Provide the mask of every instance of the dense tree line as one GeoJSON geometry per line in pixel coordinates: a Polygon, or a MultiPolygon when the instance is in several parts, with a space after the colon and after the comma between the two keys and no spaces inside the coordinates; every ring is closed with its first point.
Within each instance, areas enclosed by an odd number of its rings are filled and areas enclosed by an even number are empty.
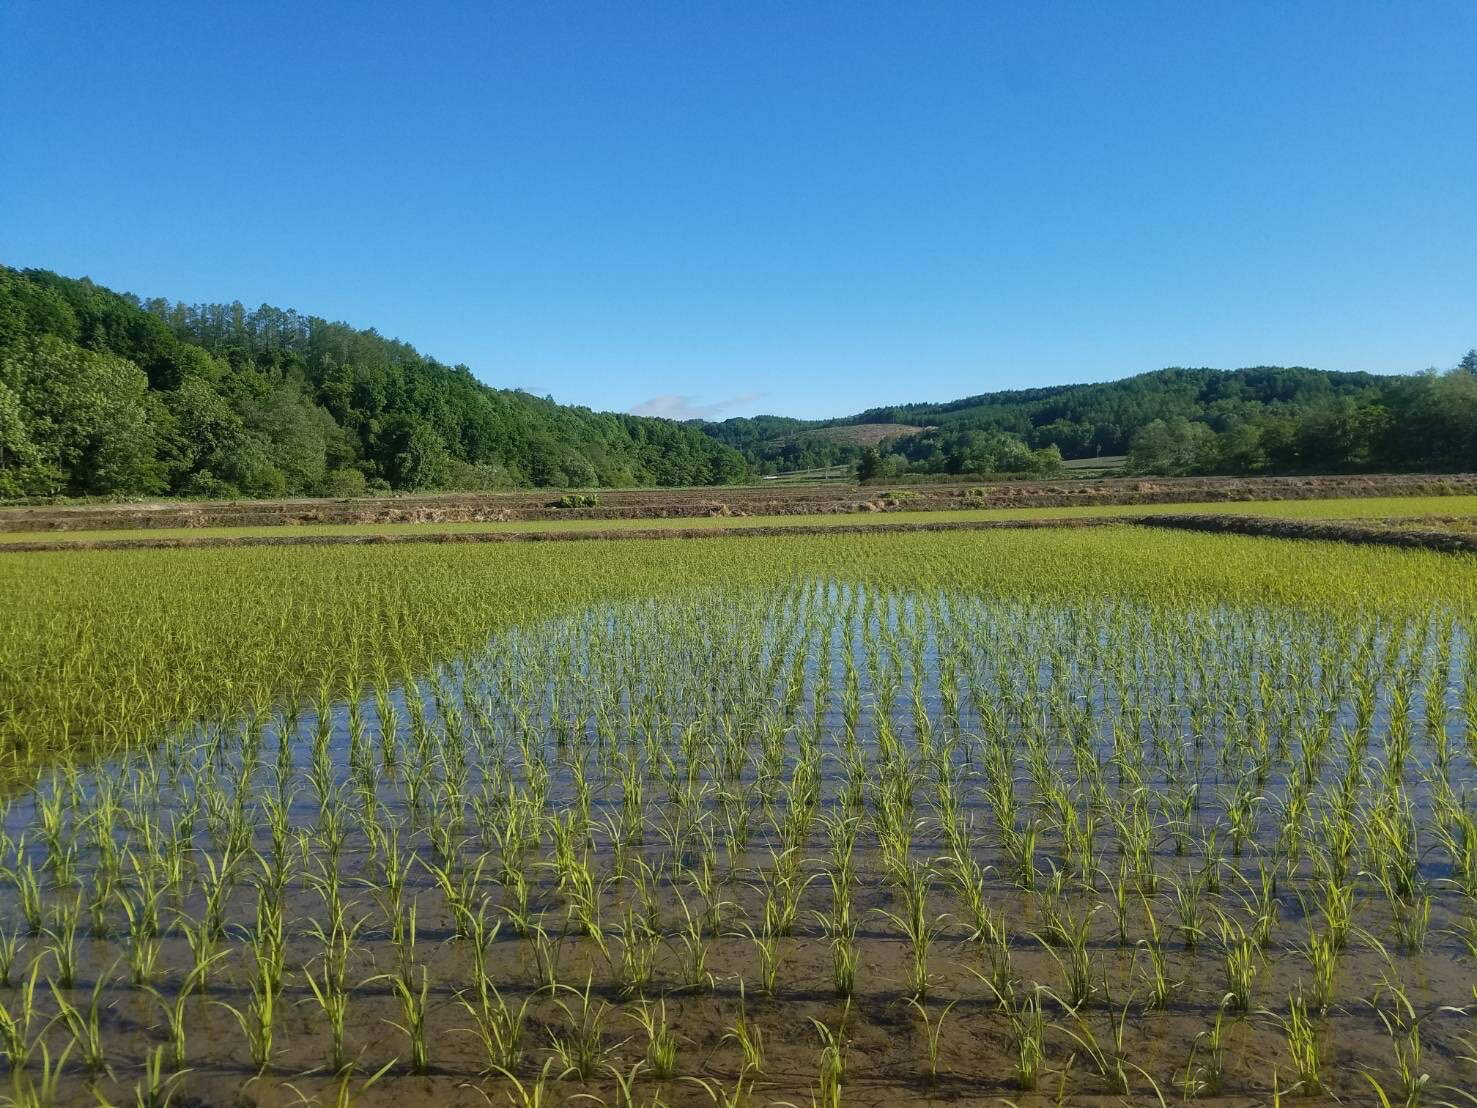
{"type": "Polygon", "coordinates": [[[844,420],[804,423],[764,416],[704,425],[711,437],[742,450],[754,467],[768,470],[796,454],[809,466],[855,461],[870,474],[898,476],[908,473],[1051,473],[1061,460],[1128,454],[1132,470],[1145,473],[1230,473],[1477,468],[1477,353],[1469,353],[1453,371],[1397,376],[1329,372],[1297,367],[1261,367],[1231,371],[1172,368],[1113,382],[988,393],[942,404],[915,404],[873,409],[844,420]],[[864,423],[922,424],[930,429],[886,439],[875,450],[835,441],[817,447],[823,428],[864,423]]]}
{"type": "Polygon", "coordinates": [[[816,424],[786,417],[756,416],[703,424],[703,428],[711,437],[741,452],[754,470],[760,474],[785,473],[855,463],[861,450],[860,445],[843,433],[833,437],[828,431],[832,424],[816,424]]]}
{"type": "Polygon", "coordinates": [[[1044,477],[1057,475],[1062,469],[1062,454],[1055,444],[1033,450],[1022,437],[1002,431],[954,430],[931,429],[920,433],[884,441],[877,447],[862,448],[858,461],[858,476],[863,480],[879,477],[896,477],[912,474],[975,475],[1006,474],[1044,477]]]}
{"type": "Polygon", "coordinates": [[[1389,378],[1358,394],[1338,397],[1299,411],[1252,411],[1224,419],[1156,418],[1135,434],[1128,455],[1128,467],[1133,472],[1159,474],[1248,474],[1264,472],[1297,472],[1405,470],[1452,470],[1477,468],[1477,353],[1474,349],[1450,372],[1389,378]]]}
{"type": "Polygon", "coordinates": [[[854,463],[860,454],[858,444],[831,439],[820,430],[832,424],[771,415],[760,415],[752,417],[738,417],[716,422],[704,422],[699,425],[710,437],[741,452],[756,472],[763,474],[780,473],[854,463]]]}
{"type": "Polygon", "coordinates": [[[47,272],[0,268],[0,496],[175,494],[189,496],[351,495],[370,489],[475,489],[525,485],[584,486],[721,484],[748,477],[743,456],[693,427],[660,419],[593,411],[479,383],[465,365],[448,366],[373,331],[265,306],[250,312],[240,304],[189,305],[137,298],[47,272]]]}

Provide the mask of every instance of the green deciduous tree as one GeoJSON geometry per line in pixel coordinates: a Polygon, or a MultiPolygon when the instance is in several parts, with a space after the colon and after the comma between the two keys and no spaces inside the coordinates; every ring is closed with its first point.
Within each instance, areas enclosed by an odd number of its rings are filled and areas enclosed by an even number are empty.
{"type": "Polygon", "coordinates": [[[41,336],[12,349],[0,365],[0,380],[17,396],[27,434],[43,464],[58,473],[65,491],[88,494],[163,491],[165,470],[158,456],[168,412],[149,390],[147,376],[134,363],[117,356],[90,351],[53,336],[41,336]]]}
{"type": "Polygon", "coordinates": [[[1129,450],[1127,465],[1131,472],[1146,474],[1183,475],[1206,471],[1214,468],[1217,455],[1216,433],[1207,425],[1182,418],[1167,420],[1153,420],[1136,435],[1129,450]]]}

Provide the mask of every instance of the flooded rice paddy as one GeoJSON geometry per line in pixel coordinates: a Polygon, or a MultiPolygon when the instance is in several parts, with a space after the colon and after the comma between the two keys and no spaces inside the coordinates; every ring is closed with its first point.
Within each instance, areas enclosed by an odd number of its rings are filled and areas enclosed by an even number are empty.
{"type": "Polygon", "coordinates": [[[822,577],[783,588],[692,588],[503,630],[452,664],[412,675],[381,670],[354,699],[324,696],[183,730],[104,765],[64,765],[7,797],[0,843],[0,1046],[19,1104],[585,1104],[1202,1103],[1458,1103],[1477,1083],[1477,662],[1469,613],[1395,617],[1250,604],[1177,609],[1125,600],[1006,597],[955,589],[864,587],[822,577]]]}

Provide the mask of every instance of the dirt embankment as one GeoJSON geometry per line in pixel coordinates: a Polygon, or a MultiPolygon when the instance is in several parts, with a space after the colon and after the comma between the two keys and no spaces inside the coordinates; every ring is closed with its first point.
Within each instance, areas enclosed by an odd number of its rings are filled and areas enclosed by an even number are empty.
{"type": "Polygon", "coordinates": [[[1042,508],[1087,505],[1119,505],[1413,495],[1477,494],[1477,475],[1382,475],[1240,478],[1118,478],[987,484],[884,486],[745,486],[726,488],[600,491],[596,507],[557,508],[558,493],[547,490],[478,494],[448,494],[352,499],[77,505],[0,509],[0,531],[53,531],[336,524],[520,522],[560,519],[652,519],[996,508],[1042,508]]]}
{"type": "Polygon", "coordinates": [[[1248,516],[1204,515],[1161,515],[1135,518],[1131,521],[1140,526],[1275,538],[1331,541],[1429,550],[1447,553],[1477,553],[1477,536],[1437,530],[1394,530],[1381,526],[1248,516]]]}
{"type": "Polygon", "coordinates": [[[87,550],[125,550],[264,546],[426,544],[559,542],[597,540],[702,539],[744,537],[1003,530],[1097,527],[1125,522],[1109,516],[1066,519],[962,521],[774,526],[615,528],[606,530],[417,532],[349,534],[293,534],[289,527],[279,535],[219,536],[39,541],[0,543],[0,554],[87,550]]]}

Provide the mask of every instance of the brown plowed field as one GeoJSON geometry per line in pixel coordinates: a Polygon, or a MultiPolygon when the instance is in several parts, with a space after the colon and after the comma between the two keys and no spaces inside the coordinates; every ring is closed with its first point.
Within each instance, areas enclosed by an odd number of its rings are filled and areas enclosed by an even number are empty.
{"type": "Polygon", "coordinates": [[[542,490],[479,494],[455,493],[351,499],[311,499],[264,501],[113,503],[0,509],[0,531],[51,531],[375,523],[506,522],[563,519],[618,519],[809,514],[1091,505],[1118,505],[1477,493],[1477,475],[1381,475],[1233,478],[1116,478],[1099,480],[876,486],[743,486],[691,489],[604,490],[596,507],[557,508],[558,491],[542,490]]]}

